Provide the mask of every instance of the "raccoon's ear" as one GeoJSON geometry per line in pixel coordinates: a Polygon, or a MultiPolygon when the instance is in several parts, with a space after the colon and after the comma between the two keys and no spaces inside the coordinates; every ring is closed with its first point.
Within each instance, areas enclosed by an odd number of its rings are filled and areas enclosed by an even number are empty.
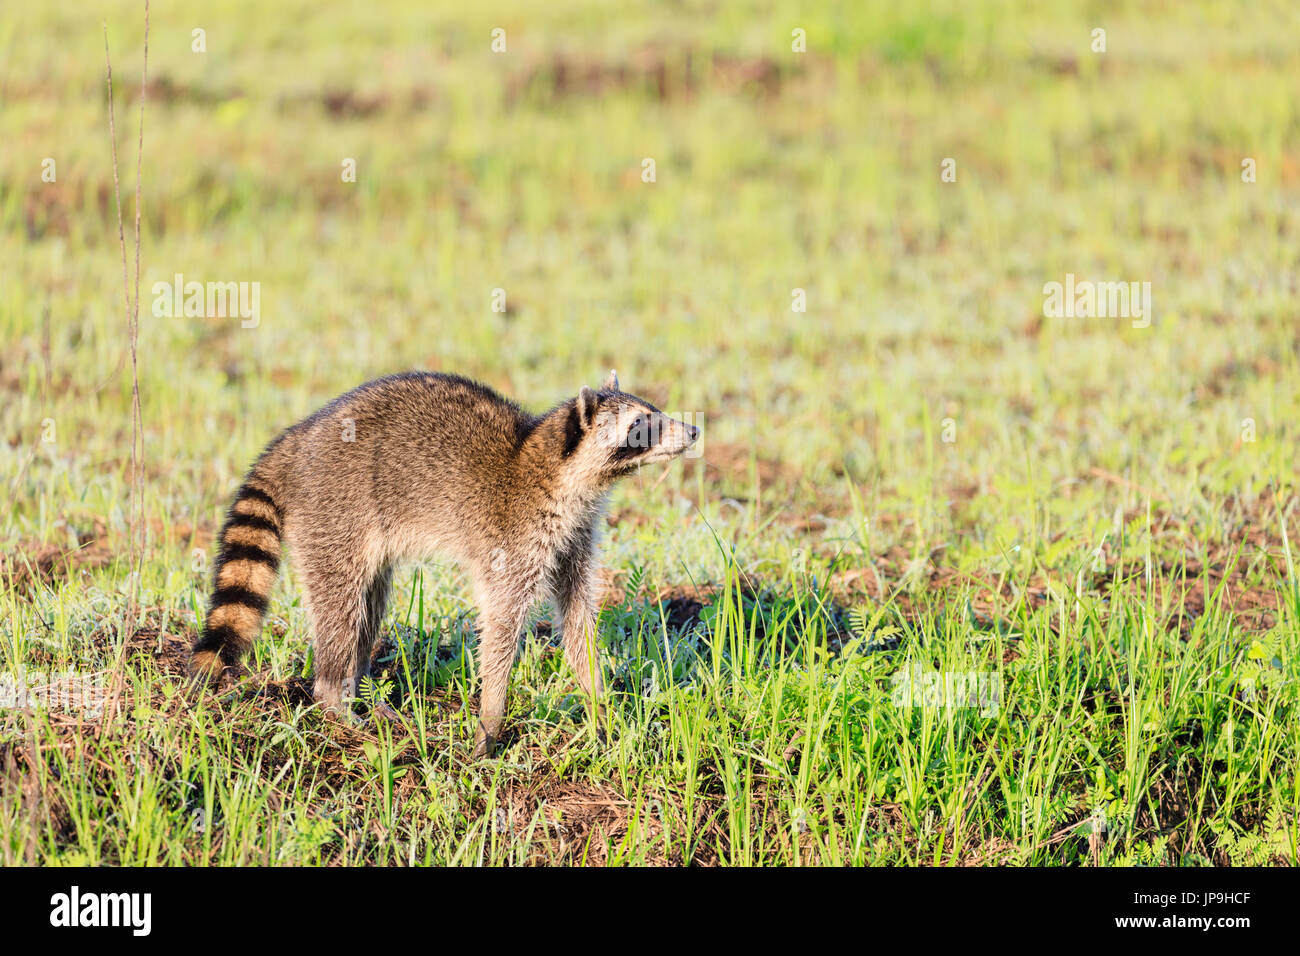
{"type": "Polygon", "coordinates": [[[604,391],[617,392],[620,390],[617,375],[615,370],[611,369],[606,379],[600,388],[604,391]]]}
{"type": "Polygon", "coordinates": [[[584,385],[580,390],[577,401],[577,409],[579,421],[584,430],[590,428],[594,421],[598,408],[598,397],[596,392],[584,385]]]}

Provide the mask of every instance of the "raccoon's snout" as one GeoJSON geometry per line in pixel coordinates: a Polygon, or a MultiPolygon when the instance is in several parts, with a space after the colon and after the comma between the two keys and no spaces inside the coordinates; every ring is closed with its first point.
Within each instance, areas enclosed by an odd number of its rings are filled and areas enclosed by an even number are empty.
{"type": "Polygon", "coordinates": [[[610,449],[610,462],[615,474],[625,473],[625,469],[646,464],[669,461],[685,453],[699,438],[700,430],[697,426],[672,418],[638,400],[636,405],[631,404],[617,415],[609,417],[601,429],[600,441],[610,449]]]}
{"type": "Polygon", "coordinates": [[[669,419],[670,427],[664,450],[673,456],[684,452],[694,445],[699,435],[699,427],[683,422],[669,419]]]}

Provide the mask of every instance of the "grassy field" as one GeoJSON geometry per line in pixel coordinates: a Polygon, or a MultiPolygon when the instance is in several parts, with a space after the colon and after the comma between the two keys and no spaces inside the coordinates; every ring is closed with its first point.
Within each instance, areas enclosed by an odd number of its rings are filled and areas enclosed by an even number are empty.
{"type": "Polygon", "coordinates": [[[331,5],[221,1],[154,5],[145,111],[139,347],[145,549],[138,579],[131,577],[131,368],[107,119],[103,24],[108,24],[127,241],[131,244],[143,18],[137,3],[7,4],[0,17],[0,674],[34,687],[0,711],[0,863],[177,864],[1295,864],[1300,833],[1300,589],[1297,584],[1300,309],[1300,14],[1288,3],[825,3],[542,3],[331,5]],[[541,410],[616,368],[626,388],[703,425],[703,456],[623,482],[609,513],[601,645],[613,677],[611,735],[595,740],[540,607],[511,680],[510,739],[496,759],[469,761],[477,705],[472,604],[457,570],[431,561],[398,575],[378,684],[403,720],[343,727],[312,706],[306,620],[292,574],[278,584],[268,626],[242,679],[195,701],[181,683],[221,513],[250,460],[275,433],[366,378],[411,367],[461,372],[541,410]],[[1049,316],[1043,286],[1066,278],[1151,283],[1149,319],[1049,316]],[[154,282],[257,282],[259,319],[158,314],[154,282]],[[103,713],[33,703],[42,682],[106,697],[103,713]]]}

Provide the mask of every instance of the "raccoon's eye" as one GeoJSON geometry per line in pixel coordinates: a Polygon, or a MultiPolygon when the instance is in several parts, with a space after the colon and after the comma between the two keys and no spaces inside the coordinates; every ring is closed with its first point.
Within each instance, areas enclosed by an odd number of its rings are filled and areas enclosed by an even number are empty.
{"type": "Polygon", "coordinates": [[[644,427],[645,423],[644,416],[638,415],[633,422],[628,432],[629,444],[633,439],[644,427]]]}

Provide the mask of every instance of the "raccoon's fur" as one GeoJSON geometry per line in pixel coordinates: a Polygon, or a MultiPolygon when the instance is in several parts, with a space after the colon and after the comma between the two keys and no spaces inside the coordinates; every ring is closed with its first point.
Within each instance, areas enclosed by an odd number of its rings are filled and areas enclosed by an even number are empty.
{"type": "Polygon", "coordinates": [[[302,584],[313,637],[315,696],[329,708],[343,709],[368,672],[395,565],[404,559],[440,554],[455,559],[470,573],[479,610],[480,718],[475,754],[490,754],[505,715],[507,681],[526,614],[536,599],[553,599],[566,656],[594,710],[603,685],[595,648],[597,528],[611,484],[645,463],[670,460],[694,444],[699,429],[666,416],[648,402],[621,391],[613,371],[598,391],[588,388],[542,415],[531,415],[485,386],[455,375],[412,372],[380,378],[348,392],[276,438],[259,457],[236,494],[219,535],[212,596],[203,632],[193,648],[191,670],[209,680],[240,659],[260,632],[284,542],[302,584]]]}

